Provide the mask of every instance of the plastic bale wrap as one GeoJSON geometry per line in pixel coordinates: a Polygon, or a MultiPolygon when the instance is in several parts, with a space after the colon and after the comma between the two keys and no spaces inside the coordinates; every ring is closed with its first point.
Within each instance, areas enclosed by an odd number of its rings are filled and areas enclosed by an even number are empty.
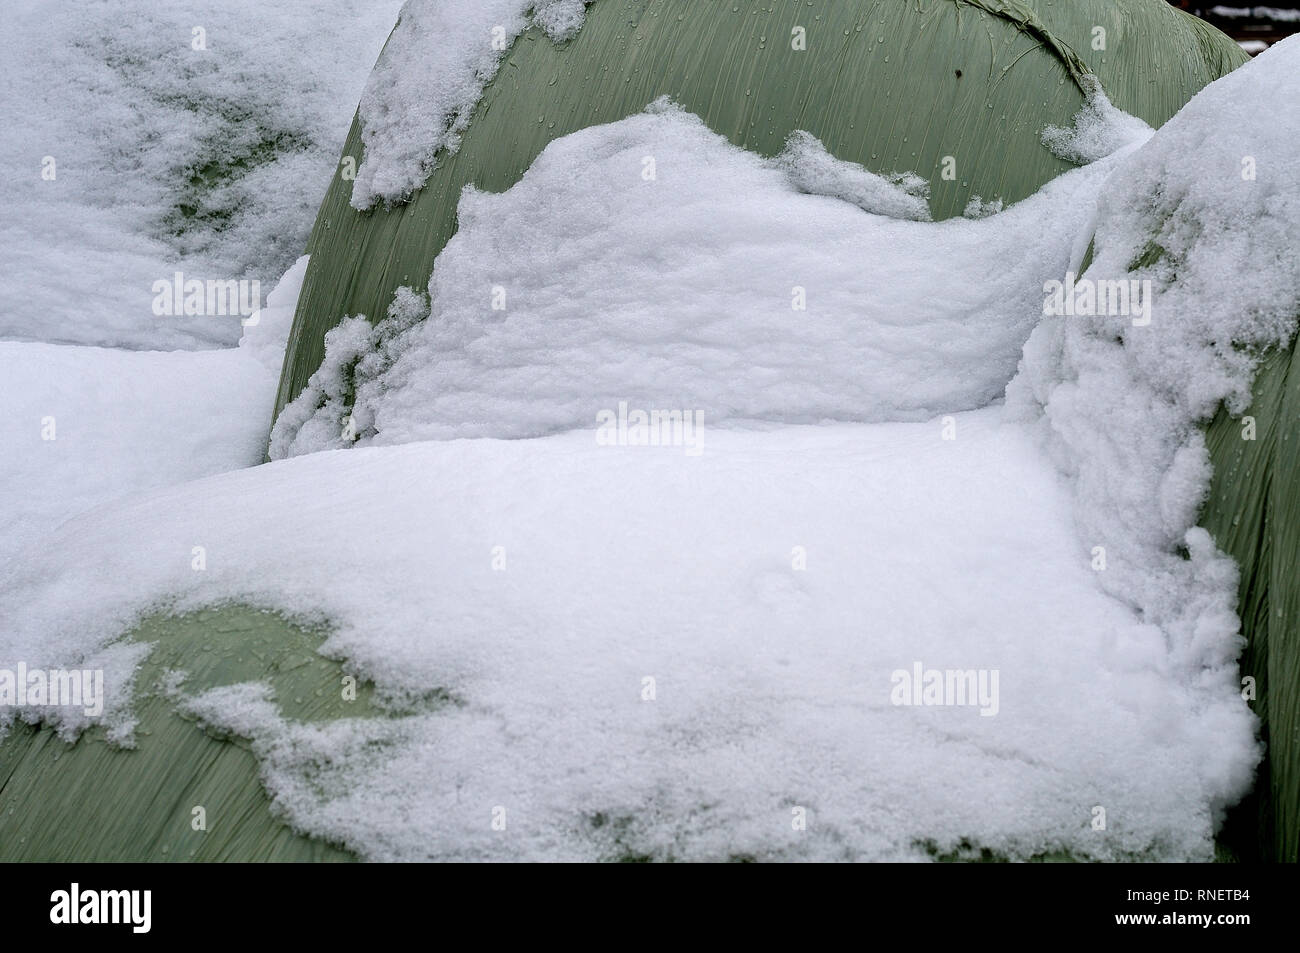
{"type": "Polygon", "coordinates": [[[91,728],[70,744],[49,728],[15,724],[0,743],[0,862],[45,862],[350,861],[351,853],[296,833],[275,815],[259,780],[257,757],[244,740],[210,730],[185,713],[176,691],[192,696],[209,689],[251,681],[268,682],[283,713],[295,720],[312,724],[345,717],[381,717],[365,684],[357,685],[354,699],[344,698],[340,665],[316,654],[322,636],[272,613],[235,605],[179,616],[156,616],[141,623],[127,638],[155,644],[135,676],[135,747],[109,744],[101,728],[91,728]],[[180,686],[171,684],[172,672],[186,673],[180,686]]]}
{"type": "Polygon", "coordinates": [[[1252,706],[1261,720],[1268,752],[1253,796],[1235,811],[1223,840],[1239,858],[1295,862],[1300,859],[1300,636],[1296,621],[1300,616],[1300,415],[1300,372],[1293,347],[1267,357],[1255,380],[1252,405],[1239,417],[1223,409],[1206,431],[1214,465],[1214,478],[1201,520],[1223,550],[1235,558],[1240,568],[1239,611],[1247,644],[1240,663],[1243,678],[1254,678],[1255,697],[1252,706]],[[1253,417],[1254,439],[1243,439],[1251,424],[1243,418],[1253,417]]]}

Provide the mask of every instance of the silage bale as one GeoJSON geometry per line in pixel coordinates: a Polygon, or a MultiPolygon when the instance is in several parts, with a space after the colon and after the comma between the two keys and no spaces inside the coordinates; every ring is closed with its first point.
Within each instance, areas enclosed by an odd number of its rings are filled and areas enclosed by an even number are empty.
{"type": "MultiPolygon", "coordinates": [[[[382,316],[397,286],[424,286],[439,252],[454,231],[456,204],[466,183],[494,192],[511,187],[550,141],[581,128],[625,118],[666,94],[739,146],[773,156],[796,129],[817,135],[833,154],[882,174],[917,172],[930,182],[933,218],[958,216],[972,198],[1015,203],[1071,167],[1041,145],[1043,128],[1070,124],[1095,76],[1116,105],[1158,127],[1198,90],[1247,59],[1235,44],[1159,0],[1022,0],[891,0],[809,6],[804,0],[708,5],[691,0],[596,0],[579,35],[560,46],[531,29],[515,42],[476,108],[458,151],[445,156],[410,202],[359,212],[350,206],[352,181],[337,174],[330,184],[308,247],[312,257],[285,359],[276,411],[298,394],[320,362],[324,334],[346,315],[382,316]],[[789,39],[794,26],[805,26],[808,49],[795,50],[789,39]],[[956,178],[941,174],[948,156],[956,161],[956,178]],[[1105,49],[1094,49],[1097,28],[1104,29],[1105,49]]],[[[363,697],[355,708],[338,698],[339,666],[314,654],[320,638],[272,614],[234,605],[195,615],[150,619],[133,636],[157,644],[136,680],[135,704],[140,723],[136,750],[110,747],[96,729],[67,744],[46,728],[15,727],[0,746],[5,771],[0,818],[0,860],[342,860],[351,855],[294,833],[271,813],[253,755],[237,738],[215,737],[181,714],[165,683],[169,670],[188,672],[187,691],[266,679],[276,686],[285,717],[312,720],[353,716],[386,717],[363,697]],[[208,830],[194,829],[195,807],[205,808],[208,830]]],[[[361,161],[361,128],[355,119],[343,155],[361,161]]]]}
{"type": "Polygon", "coordinates": [[[802,0],[703,4],[690,0],[595,0],[578,35],[558,45],[534,27],[515,40],[473,111],[456,152],[439,154],[434,172],[408,202],[356,211],[349,172],[364,162],[361,120],[354,119],[338,171],[330,183],[307,248],[311,257],[285,359],[274,413],[300,393],[322,360],[324,334],[349,315],[383,318],[399,286],[426,287],[436,257],[456,229],[456,205],[466,184],[497,193],[513,186],[549,142],[580,129],[623,119],[667,95],[735,144],[766,156],[776,155],[792,132],[803,129],[820,139],[832,154],[880,174],[916,173],[931,184],[931,214],[937,220],[962,214],[972,199],[1014,204],[1071,167],[1040,141],[1045,126],[1069,126],[1095,78],[1117,106],[1158,128],[1203,87],[1249,59],[1236,44],[1213,28],[1159,0],[842,0],[810,6],[802,0]]]}

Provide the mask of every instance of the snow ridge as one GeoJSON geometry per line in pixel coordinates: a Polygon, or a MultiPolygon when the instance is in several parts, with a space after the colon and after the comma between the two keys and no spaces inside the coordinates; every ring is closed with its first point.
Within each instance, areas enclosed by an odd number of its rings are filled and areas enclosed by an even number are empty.
{"type": "Polygon", "coordinates": [[[408,0],[367,84],[359,105],[364,153],[354,181],[351,204],[362,211],[380,202],[398,203],[420,188],[436,166],[438,151],[455,152],[473,109],[515,38],[532,24],[558,42],[572,38],[581,29],[588,0],[408,0]]]}

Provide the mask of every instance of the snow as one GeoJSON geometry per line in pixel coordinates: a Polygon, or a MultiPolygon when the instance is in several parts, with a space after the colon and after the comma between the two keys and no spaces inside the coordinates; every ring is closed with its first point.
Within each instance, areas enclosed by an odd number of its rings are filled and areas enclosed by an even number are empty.
{"type": "Polygon", "coordinates": [[[352,205],[362,211],[380,202],[399,203],[422,186],[435,165],[439,150],[455,152],[472,111],[514,39],[533,23],[558,42],[572,37],[581,29],[587,0],[406,0],[397,25],[369,79],[359,107],[364,153],[353,184],[352,205]]]}
{"type": "Polygon", "coordinates": [[[1104,185],[1089,279],[1151,282],[1151,323],[1141,327],[1126,315],[1044,319],[1025,346],[1021,373],[1008,389],[1009,408],[1038,423],[1045,446],[1073,482],[1076,516],[1085,545],[1104,547],[1107,564],[1098,581],[1165,633],[1171,672],[1204,688],[1203,713],[1230,722],[1237,711],[1237,568],[1195,524],[1212,472],[1200,427],[1225,400],[1233,414],[1244,410],[1261,353],[1292,340],[1300,307],[1300,169],[1293,146],[1300,138],[1300,113],[1275,107],[1300,96],[1300,38],[1291,38],[1201,92],[1142,149],[1128,158],[1104,185]]]}
{"type": "Polygon", "coordinates": [[[1004,203],[1002,199],[986,200],[981,196],[973,195],[963,211],[963,216],[970,219],[976,219],[985,218],[1000,213],[1004,208],[1004,203]]]}
{"type": "Polygon", "coordinates": [[[285,273],[266,299],[265,306],[253,315],[246,324],[238,345],[240,354],[253,359],[279,377],[295,314],[298,300],[310,257],[304,255],[285,273]]]}
{"type": "Polygon", "coordinates": [[[1142,144],[1151,137],[1153,130],[1143,120],[1123,112],[1112,104],[1099,84],[1092,82],[1085,105],[1076,116],[1071,128],[1048,126],[1042,136],[1043,144],[1060,157],[1079,164],[1093,163],[1135,144],[1142,144]]]}
{"type": "Polygon", "coordinates": [[[29,343],[0,342],[0,373],[6,397],[6,412],[0,420],[0,439],[7,451],[0,458],[0,566],[27,546],[36,546],[64,521],[96,505],[137,492],[257,464],[262,460],[278,374],[237,350],[168,353],[29,343]]]}
{"type": "Polygon", "coordinates": [[[359,93],[400,8],[397,0],[222,0],[170,0],[165,4],[128,0],[81,0],[75,3],[5,0],[5,29],[0,32],[0,111],[19,134],[0,137],[0,241],[6,252],[0,276],[0,339],[152,349],[234,346],[241,334],[239,320],[214,316],[159,318],[152,311],[153,284],[180,272],[201,280],[257,279],[268,289],[300,254],[339,155],[359,93]],[[196,187],[191,180],[202,169],[214,180],[211,187],[196,187]],[[54,160],[53,181],[43,177],[46,156],[54,160]],[[200,28],[205,49],[193,49],[200,28]]]}
{"type": "Polygon", "coordinates": [[[721,423],[915,420],[986,405],[1001,395],[1041,309],[1043,276],[1064,273],[1094,209],[1096,193],[1119,155],[1059,177],[1031,198],[989,218],[932,223],[863,214],[863,207],[914,213],[925,204],[901,185],[829,156],[811,135],[798,136],[777,160],[766,160],[729,143],[691,115],[662,100],[643,113],[551,142],[517,184],[499,195],[466,188],[458,208],[458,231],[440,254],[424,298],[408,289],[394,302],[401,317],[373,323],[358,315],[331,331],[323,365],[275,424],[272,458],[349,445],[478,436],[527,437],[592,425],[599,413],[626,401],[633,407],[699,411],[709,426],[721,423]],[[647,178],[645,156],[654,157],[653,177],[647,178]]]}
{"type": "MultiPolygon", "coordinates": [[[[285,344],[308,260],[304,255],[267,297],[267,305],[250,319],[237,349],[159,352],[0,340],[0,380],[4,380],[8,412],[0,422],[0,441],[9,451],[0,458],[0,588],[13,598],[22,598],[22,587],[8,588],[6,577],[17,572],[59,527],[86,511],[149,491],[261,463],[285,344]]],[[[86,669],[104,669],[108,682],[117,687],[101,717],[89,717],[77,709],[25,708],[26,717],[50,720],[69,741],[92,722],[105,723],[112,741],[129,746],[134,742],[129,692],[135,668],[147,653],[144,647],[117,645],[85,654],[86,669]]],[[[1,625],[2,644],[11,634],[1,625]]]]}
{"type": "Polygon", "coordinates": [[[0,341],[0,380],[4,380],[8,411],[0,422],[0,441],[9,450],[0,461],[0,567],[28,546],[36,546],[63,522],[91,508],[128,495],[261,463],[285,346],[308,260],[304,255],[268,295],[266,306],[250,318],[238,349],[166,352],[0,341]]]}
{"type": "Polygon", "coordinates": [[[783,151],[777,158],[777,165],[784,170],[792,185],[803,192],[834,197],[854,204],[868,212],[893,218],[920,221],[930,221],[928,181],[913,173],[882,177],[857,164],[838,159],[830,154],[816,137],[805,131],[796,131],[791,134],[783,151]]]}
{"type": "Polygon", "coordinates": [[[1228,752],[1252,752],[1250,718],[1207,719],[1199,688],[1169,677],[1162,635],[1103,594],[1071,530],[1069,493],[1022,426],[1001,424],[994,408],[928,423],[784,428],[771,433],[711,432],[698,458],[670,448],[600,447],[590,429],[530,441],[464,440],[314,454],[171,489],[90,514],[55,534],[9,578],[0,618],[27,656],[47,659],[106,642],[137,608],[170,598],[181,608],[234,597],[332,619],[336,630],[323,649],[400,697],[443,687],[455,703],[394,718],[314,727],[284,724],[258,688],[238,686],[191,702],[204,719],[251,736],[273,794],[297,827],[344,841],[370,859],[471,858],[581,859],[624,852],[682,859],[757,857],[893,859],[924,857],[923,840],[951,850],[964,836],[1016,857],[1059,846],[1087,857],[1208,857],[1212,803],[1225,795],[1228,752]],[[891,705],[891,673],[920,662],[929,667],[999,671],[999,711],[891,705]],[[207,571],[191,571],[190,547],[206,546],[207,571]],[[1091,830],[1093,806],[1107,807],[1108,833],[1091,830]],[[506,807],[508,834],[490,827],[495,806],[506,807]],[[793,806],[809,813],[807,832],[792,831],[793,806]],[[655,679],[655,700],[643,702],[644,677],[655,679]]]}

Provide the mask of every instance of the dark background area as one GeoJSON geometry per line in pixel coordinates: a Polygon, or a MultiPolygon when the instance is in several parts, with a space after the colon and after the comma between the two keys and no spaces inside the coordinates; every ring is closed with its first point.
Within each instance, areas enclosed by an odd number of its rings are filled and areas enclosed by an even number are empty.
{"type": "Polygon", "coordinates": [[[1206,20],[1242,44],[1245,49],[1254,56],[1272,44],[1300,31],[1300,0],[1277,0],[1266,5],[1249,5],[1241,2],[1209,3],[1198,0],[1169,0],[1172,4],[1206,20]]]}

